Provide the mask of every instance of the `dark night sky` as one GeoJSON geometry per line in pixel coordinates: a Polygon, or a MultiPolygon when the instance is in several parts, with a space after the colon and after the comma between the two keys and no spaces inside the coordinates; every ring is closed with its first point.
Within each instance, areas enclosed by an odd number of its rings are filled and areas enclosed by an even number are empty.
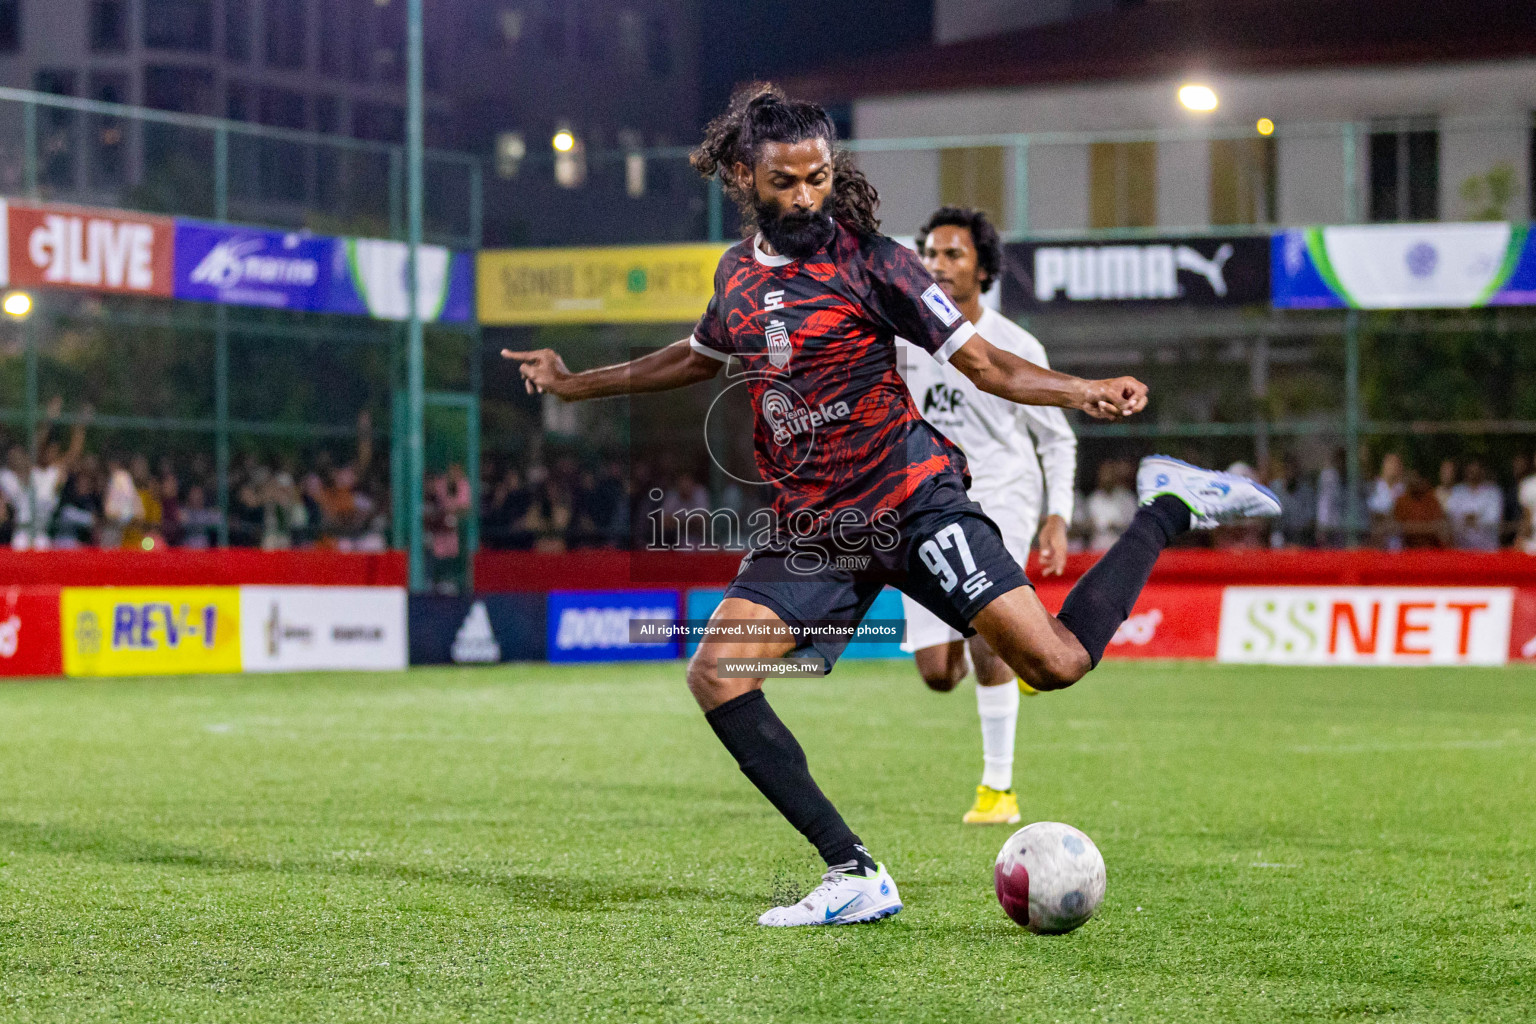
{"type": "Polygon", "coordinates": [[[917,46],[932,38],[932,0],[703,0],[700,66],[704,118],[712,117],[724,104],[735,84],[755,78],[770,78],[803,72],[832,63],[841,57],[857,58],[917,46]]]}

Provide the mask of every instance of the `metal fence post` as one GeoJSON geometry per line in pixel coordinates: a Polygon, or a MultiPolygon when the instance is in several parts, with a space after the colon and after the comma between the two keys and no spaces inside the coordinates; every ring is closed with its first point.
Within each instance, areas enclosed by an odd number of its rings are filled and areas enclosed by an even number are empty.
{"type": "Polygon", "coordinates": [[[1358,173],[1358,150],[1357,127],[1353,122],[1343,126],[1342,144],[1343,158],[1344,219],[1346,223],[1357,223],[1360,219],[1358,173]]]}
{"type": "Polygon", "coordinates": [[[404,217],[404,200],[402,182],[403,174],[401,149],[393,147],[389,150],[388,161],[388,197],[389,233],[391,239],[400,239],[405,233],[403,225],[404,217]]]}
{"type": "Polygon", "coordinates": [[[469,238],[472,259],[483,244],[483,167],[477,162],[470,165],[469,230],[469,238]]]}
{"type": "Polygon", "coordinates": [[[1345,471],[1345,518],[1346,540],[1349,547],[1358,547],[1361,538],[1362,516],[1361,500],[1362,484],[1360,469],[1360,429],[1361,425],[1359,312],[1351,308],[1346,314],[1345,335],[1345,396],[1344,423],[1345,471]]]}
{"type": "Polygon", "coordinates": [[[718,178],[711,178],[707,184],[707,236],[709,241],[714,242],[722,241],[724,237],[723,216],[723,188],[718,178]]]}
{"type": "Polygon", "coordinates": [[[22,325],[24,353],[24,409],[29,457],[35,462],[39,454],[37,450],[39,438],[39,367],[36,323],[44,313],[39,296],[34,299],[35,304],[31,315],[22,325]]]}
{"type": "Polygon", "coordinates": [[[1029,143],[1027,137],[1021,137],[1013,148],[1013,206],[1012,227],[1013,233],[1021,236],[1027,234],[1030,226],[1029,209],[1029,174],[1028,169],[1029,143]]]}
{"type": "Polygon", "coordinates": [[[229,179],[229,140],[227,126],[220,125],[214,132],[214,174],[215,220],[228,221],[229,179]]]}
{"type": "Polygon", "coordinates": [[[408,294],[407,378],[407,451],[406,506],[410,587],[414,591],[426,590],[428,583],[423,546],[424,452],[424,331],[418,297],[418,255],[423,233],[423,0],[407,0],[407,63],[408,67],[406,192],[408,247],[405,282],[408,294]]]}
{"type": "MultiPolygon", "coordinates": [[[[471,503],[465,534],[465,548],[463,592],[471,595],[474,591],[474,564],[480,541],[480,516],[482,505],[482,475],[480,471],[481,449],[480,374],[477,370],[472,376],[472,391],[466,409],[467,423],[466,458],[470,489],[471,503]]],[[[473,365],[478,366],[480,357],[480,337],[477,329],[471,342],[473,365]]]]}
{"type": "Polygon", "coordinates": [[[23,187],[28,196],[34,199],[38,198],[39,185],[37,113],[36,102],[27,99],[22,105],[23,149],[23,187]]]}
{"type": "Polygon", "coordinates": [[[227,547],[229,542],[230,453],[229,364],[229,352],[228,311],[226,305],[218,304],[215,310],[215,461],[217,502],[220,514],[217,536],[218,547],[227,547]]]}

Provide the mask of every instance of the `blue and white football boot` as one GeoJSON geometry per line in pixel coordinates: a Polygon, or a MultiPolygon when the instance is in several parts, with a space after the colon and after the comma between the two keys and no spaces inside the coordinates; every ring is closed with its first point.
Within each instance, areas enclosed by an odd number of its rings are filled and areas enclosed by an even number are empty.
{"type": "Polygon", "coordinates": [[[759,925],[780,927],[853,924],[873,921],[893,915],[903,909],[895,882],[881,863],[872,877],[835,869],[826,872],[820,885],[799,902],[790,906],[771,908],[758,919],[759,925]]]}
{"type": "Polygon", "coordinates": [[[1274,493],[1262,485],[1236,474],[1201,468],[1168,456],[1154,455],[1142,459],[1137,474],[1138,505],[1145,506],[1163,494],[1175,496],[1190,509],[1192,529],[1210,529],[1227,522],[1252,518],[1271,518],[1281,514],[1281,503],[1274,493]]]}

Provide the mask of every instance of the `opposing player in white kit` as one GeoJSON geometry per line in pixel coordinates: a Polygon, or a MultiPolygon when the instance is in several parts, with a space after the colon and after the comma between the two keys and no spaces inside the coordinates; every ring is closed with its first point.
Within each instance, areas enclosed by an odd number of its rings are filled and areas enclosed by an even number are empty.
{"type": "MultiPolygon", "coordinates": [[[[1004,544],[1021,566],[1026,564],[1033,539],[1039,533],[1042,575],[1060,575],[1065,563],[1068,525],[1072,519],[1077,441],[1060,408],[1021,406],[980,391],[963,375],[911,345],[901,345],[901,371],[924,418],[964,451],[972,478],[969,495],[1000,528],[1004,544]]],[[[1021,692],[1035,694],[978,635],[969,640],[917,602],[903,595],[906,623],[905,651],[915,653],[919,673],[930,688],[946,692],[954,689],[969,671],[967,648],[977,676],[977,701],[982,733],[984,770],[974,804],[962,820],[977,824],[1019,822],[1020,813],[1012,779],[1016,725],[1021,692]]],[[[964,315],[996,346],[1039,366],[1048,367],[1045,350],[1036,338],[981,302],[999,278],[1002,246],[996,231],[983,212],[946,206],[935,213],[917,235],[918,251],[927,270],[964,315]]]]}

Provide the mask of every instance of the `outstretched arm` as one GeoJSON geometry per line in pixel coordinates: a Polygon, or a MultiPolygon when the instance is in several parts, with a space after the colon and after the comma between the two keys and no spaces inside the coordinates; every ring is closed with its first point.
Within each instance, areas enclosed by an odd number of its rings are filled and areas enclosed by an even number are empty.
{"type": "Polygon", "coordinates": [[[1087,380],[1040,367],[989,343],[978,334],[963,344],[948,361],[981,390],[1019,404],[1079,409],[1098,419],[1118,419],[1139,412],[1147,403],[1147,387],[1135,378],[1125,377],[1103,380],[1087,380]]]}
{"type": "Polygon", "coordinates": [[[549,349],[519,352],[502,349],[502,357],[522,362],[520,369],[528,393],[549,392],[566,401],[578,401],[628,394],[670,390],[712,379],[718,372],[723,362],[693,350],[689,339],[684,339],[638,359],[623,363],[576,373],[569,371],[558,354],[549,349]]]}

